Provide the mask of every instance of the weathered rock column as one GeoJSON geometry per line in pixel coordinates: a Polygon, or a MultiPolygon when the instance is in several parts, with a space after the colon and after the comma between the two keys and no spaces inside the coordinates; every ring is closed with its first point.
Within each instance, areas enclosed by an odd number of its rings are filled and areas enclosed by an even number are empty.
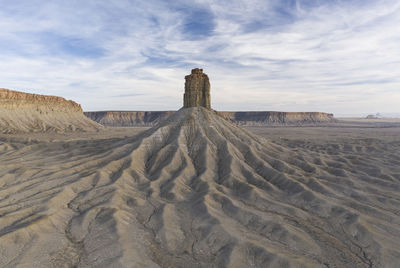
{"type": "Polygon", "coordinates": [[[184,108],[193,107],[200,107],[198,106],[204,107],[211,110],[210,99],[210,84],[208,76],[204,73],[202,69],[196,68],[191,70],[191,75],[185,76],[185,83],[184,104],[184,108]]]}

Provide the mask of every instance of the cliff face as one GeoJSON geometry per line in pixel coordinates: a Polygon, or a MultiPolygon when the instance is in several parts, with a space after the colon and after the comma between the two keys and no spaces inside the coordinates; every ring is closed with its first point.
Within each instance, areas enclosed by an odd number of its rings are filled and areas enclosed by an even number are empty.
{"type": "Polygon", "coordinates": [[[230,121],[234,122],[240,125],[296,125],[329,123],[337,121],[332,114],[325,113],[319,112],[287,112],[265,111],[258,112],[219,112],[219,114],[230,121]]]}
{"type": "Polygon", "coordinates": [[[81,106],[73,101],[59,97],[25,93],[6,89],[0,89],[0,133],[15,133],[38,132],[57,132],[80,131],[95,131],[103,128],[103,126],[89,119],[83,115],[81,106]]]}
{"type": "MultiPolygon", "coordinates": [[[[252,125],[256,126],[279,125],[307,125],[336,122],[336,120],[332,114],[316,112],[274,112],[263,111],[259,112],[218,112],[219,115],[230,121],[240,125],[252,125]]],[[[108,126],[122,127],[137,126],[152,126],[161,120],[173,114],[174,111],[110,111],[106,112],[85,112],[84,114],[91,119],[101,124],[108,126]]]]}
{"type": "Polygon", "coordinates": [[[202,69],[196,68],[192,70],[190,75],[185,76],[185,82],[184,105],[185,108],[194,107],[198,107],[200,106],[209,109],[211,108],[210,99],[210,84],[208,76],[204,73],[202,69]]]}
{"type": "Polygon", "coordinates": [[[4,89],[0,89],[0,106],[1,108],[13,110],[14,109],[34,109],[43,113],[56,112],[71,112],[82,113],[82,109],[80,105],[75,102],[71,100],[67,100],[61,97],[26,93],[4,89]]]}

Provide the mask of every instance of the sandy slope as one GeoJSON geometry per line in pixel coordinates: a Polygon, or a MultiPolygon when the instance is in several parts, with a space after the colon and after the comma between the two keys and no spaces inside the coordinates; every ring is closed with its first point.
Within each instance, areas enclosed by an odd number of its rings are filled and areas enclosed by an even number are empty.
{"type": "Polygon", "coordinates": [[[46,142],[4,137],[0,138],[0,267],[276,267],[397,267],[400,256],[400,145],[399,140],[388,140],[351,138],[326,142],[281,139],[277,140],[264,139],[230,123],[212,112],[201,108],[190,108],[181,110],[166,121],[137,135],[124,138],[89,139],[46,142]]]}

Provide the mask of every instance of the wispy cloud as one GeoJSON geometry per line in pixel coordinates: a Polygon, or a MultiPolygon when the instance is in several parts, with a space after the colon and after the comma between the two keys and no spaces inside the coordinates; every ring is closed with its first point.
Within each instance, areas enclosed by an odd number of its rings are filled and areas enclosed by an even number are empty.
{"type": "Polygon", "coordinates": [[[203,67],[210,77],[212,85],[212,101],[215,109],[226,110],[249,110],[326,111],[338,114],[358,114],[376,112],[399,112],[400,92],[400,27],[400,2],[393,0],[330,0],[326,1],[276,0],[221,0],[175,1],[171,4],[161,0],[135,1],[126,0],[106,1],[56,1],[20,0],[10,1],[0,0],[0,75],[1,87],[55,95],[60,95],[80,102],[86,110],[114,109],[119,110],[152,110],[177,109],[181,107],[184,77],[193,67],[203,67]]]}

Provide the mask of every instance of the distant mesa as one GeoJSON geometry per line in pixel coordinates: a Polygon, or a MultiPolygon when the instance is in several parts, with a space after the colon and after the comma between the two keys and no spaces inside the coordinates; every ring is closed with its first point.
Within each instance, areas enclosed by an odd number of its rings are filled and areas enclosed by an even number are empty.
{"type": "Polygon", "coordinates": [[[184,104],[184,108],[195,107],[203,107],[211,110],[210,99],[210,84],[208,76],[204,72],[203,74],[203,69],[196,68],[192,70],[190,75],[185,76],[185,83],[184,104]]]}
{"type": "Polygon", "coordinates": [[[366,118],[367,119],[378,119],[378,117],[376,115],[370,114],[371,115],[367,115],[366,118]]]}
{"type": "Polygon", "coordinates": [[[165,119],[177,111],[99,111],[97,112],[84,112],[84,115],[96,122],[105,126],[116,127],[151,127],[165,119]]]}
{"type": "Polygon", "coordinates": [[[374,114],[370,114],[365,117],[367,119],[381,119],[385,117],[381,114],[379,113],[378,113],[374,114]]]}
{"type": "Polygon", "coordinates": [[[228,120],[239,125],[250,126],[266,126],[270,125],[274,126],[285,125],[295,126],[308,125],[319,125],[327,123],[333,123],[338,121],[333,114],[329,113],[317,112],[291,112],[269,111],[240,111],[238,112],[219,112],[219,114],[228,120]]]}
{"type": "MultiPolygon", "coordinates": [[[[318,112],[290,112],[268,111],[232,111],[227,112],[218,112],[218,114],[233,123],[243,126],[293,126],[316,125],[327,124],[337,122],[337,120],[333,114],[318,112]]],[[[158,123],[174,113],[176,111],[94,111],[92,112],[85,112],[84,114],[91,119],[103,125],[113,127],[147,127],[156,125],[158,123]]]]}
{"type": "Polygon", "coordinates": [[[74,131],[96,131],[104,128],[103,126],[91,120],[84,116],[80,105],[73,101],[65,99],[61,97],[26,93],[4,89],[0,89],[0,133],[17,133],[40,132],[55,132],[60,133],[74,131]]]}

